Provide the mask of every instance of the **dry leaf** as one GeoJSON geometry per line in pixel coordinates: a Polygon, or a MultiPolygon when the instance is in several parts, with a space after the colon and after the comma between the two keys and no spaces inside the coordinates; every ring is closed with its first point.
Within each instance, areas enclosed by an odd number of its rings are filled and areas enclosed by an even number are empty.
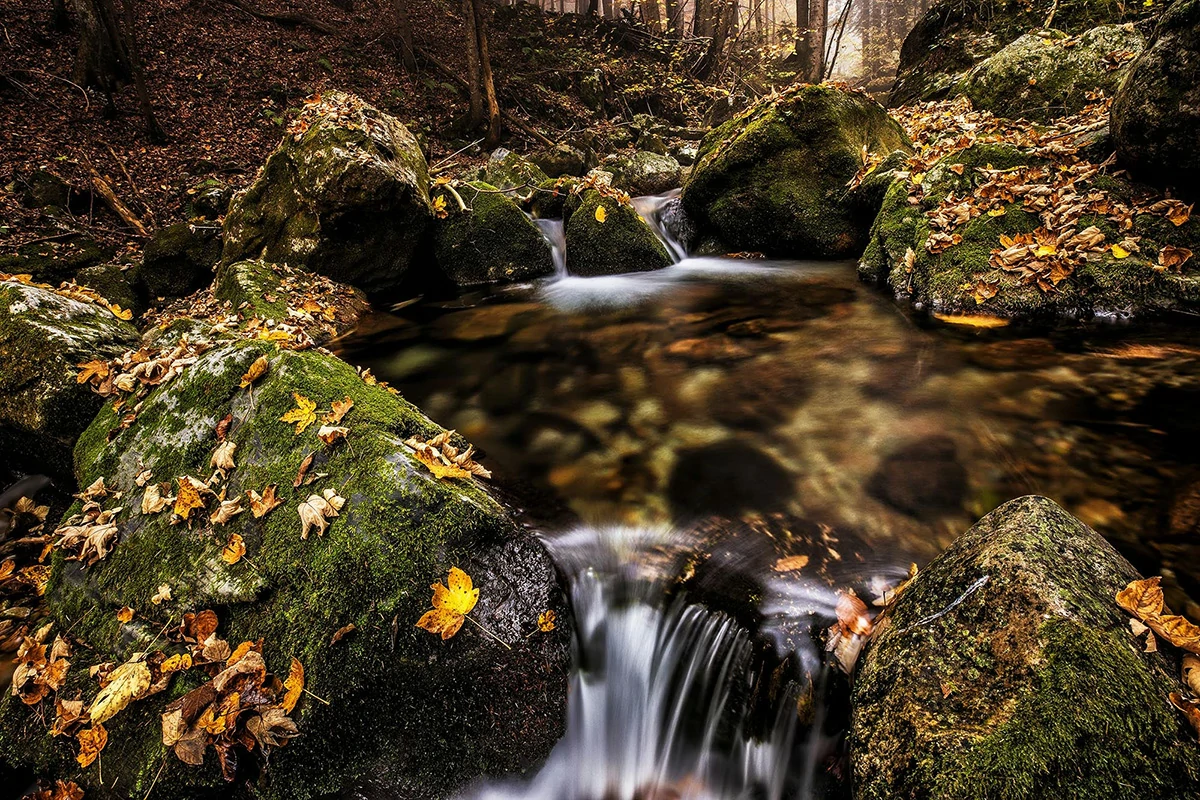
{"type": "Polygon", "coordinates": [[[234,460],[234,454],[238,445],[230,441],[225,441],[219,445],[214,452],[210,461],[210,465],[216,469],[227,470],[232,470],[236,468],[234,460]]]}
{"type": "Polygon", "coordinates": [[[1193,254],[1191,250],[1186,248],[1168,245],[1160,250],[1158,257],[1158,265],[1164,269],[1182,270],[1183,265],[1189,261],[1193,254]]]}
{"type": "Polygon", "coordinates": [[[294,424],[296,436],[303,433],[306,428],[316,421],[316,404],[304,396],[298,393],[293,393],[297,406],[281,417],[281,421],[294,424]]]}
{"type": "Polygon", "coordinates": [[[347,636],[356,631],[357,627],[353,622],[338,629],[331,638],[330,643],[332,645],[336,644],[341,641],[347,636]]]}
{"type": "Polygon", "coordinates": [[[244,511],[241,505],[243,497],[239,496],[231,500],[222,501],[210,516],[210,522],[213,524],[227,524],[231,519],[244,511]]]}
{"type": "Polygon", "coordinates": [[[552,610],[546,610],[539,615],[538,620],[538,626],[540,631],[545,632],[553,631],[556,627],[557,614],[552,610]]]}
{"type": "Polygon", "coordinates": [[[304,669],[301,663],[293,657],[291,663],[289,674],[284,683],[285,693],[281,706],[285,713],[290,713],[295,707],[303,690],[305,681],[304,669]]]}
{"type": "Polygon", "coordinates": [[[161,512],[173,503],[175,498],[169,495],[165,497],[162,494],[162,486],[167,484],[151,484],[146,487],[142,500],[141,507],[141,513],[144,515],[155,514],[161,512]]]}
{"type": "Polygon", "coordinates": [[[327,520],[336,516],[345,503],[345,499],[337,495],[335,490],[327,489],[320,495],[313,494],[297,508],[302,524],[301,539],[307,539],[311,530],[315,528],[319,536],[323,535],[329,524],[327,520]]]}
{"type": "Polygon", "coordinates": [[[1185,717],[1199,735],[1200,733],[1200,700],[1192,700],[1186,699],[1178,693],[1171,693],[1169,696],[1171,703],[1184,713],[1185,717]]]}
{"type": "Polygon", "coordinates": [[[251,512],[254,518],[261,518],[272,510],[280,505],[283,501],[276,497],[276,485],[272,484],[265,487],[261,496],[255,490],[247,490],[246,494],[249,497],[251,512]]]}
{"type": "Polygon", "coordinates": [[[268,360],[265,354],[259,356],[250,366],[245,374],[241,377],[240,388],[247,388],[264,375],[265,375],[268,369],[268,360]]]}
{"type": "Polygon", "coordinates": [[[1160,585],[1161,577],[1155,577],[1132,581],[1116,595],[1116,600],[1121,607],[1135,615],[1159,636],[1175,646],[1193,653],[1200,654],[1200,627],[1192,623],[1182,616],[1172,614],[1165,604],[1163,591],[1160,585]]]}
{"type": "Polygon", "coordinates": [[[1183,681],[1195,697],[1200,697],[1200,657],[1190,654],[1183,656],[1182,667],[1182,673],[1183,681]]]}
{"type": "Polygon", "coordinates": [[[159,586],[150,601],[155,605],[160,605],[161,603],[171,601],[172,599],[170,587],[164,583],[159,586]]]}
{"type": "Polygon", "coordinates": [[[317,434],[319,439],[326,445],[331,446],[339,440],[344,440],[349,432],[348,428],[340,426],[335,426],[325,425],[320,427],[317,434]]]}
{"type": "Polygon", "coordinates": [[[433,593],[431,604],[433,608],[425,613],[415,625],[433,634],[440,634],[443,641],[453,637],[461,627],[466,616],[476,605],[480,589],[473,588],[470,576],[456,566],[449,570],[448,587],[439,582],[432,585],[433,593]]]}
{"type": "Polygon", "coordinates": [[[468,478],[472,476],[490,478],[492,473],[472,459],[474,449],[471,445],[461,453],[449,441],[455,432],[451,430],[441,433],[425,442],[410,436],[404,443],[415,451],[415,457],[431,471],[438,479],[453,478],[468,478]]]}
{"type": "Polygon", "coordinates": [[[142,661],[131,661],[117,667],[108,676],[109,683],[97,694],[90,707],[89,717],[93,725],[106,722],[126,707],[129,703],[138,698],[151,686],[152,676],[148,666],[142,661]]]}
{"type": "Polygon", "coordinates": [[[107,732],[102,725],[94,724],[92,728],[80,730],[76,736],[81,750],[77,756],[77,761],[82,768],[86,768],[94,762],[106,745],[108,737],[107,732]]]}
{"type": "Polygon", "coordinates": [[[594,215],[595,220],[600,223],[605,223],[607,218],[607,213],[605,207],[602,205],[597,205],[594,215]]]}
{"type": "Polygon", "coordinates": [[[309,453],[302,461],[293,483],[293,488],[298,488],[304,483],[305,477],[313,462],[315,453],[309,453]]]}
{"type": "Polygon", "coordinates": [[[118,610],[116,617],[123,624],[128,623],[133,619],[134,615],[133,609],[127,606],[125,606],[118,610]]]}
{"type": "Polygon", "coordinates": [[[221,557],[227,564],[232,565],[237,563],[246,554],[246,549],[243,538],[239,533],[233,533],[222,550],[221,557]]]}
{"type": "Polygon", "coordinates": [[[174,514],[184,520],[188,520],[193,510],[205,508],[203,493],[211,493],[206,484],[190,476],[185,476],[177,479],[178,489],[173,508],[174,514]]]}
{"type": "Polygon", "coordinates": [[[323,422],[328,425],[338,425],[355,403],[351,397],[347,396],[341,401],[333,401],[331,404],[331,411],[323,416],[323,422]]]}
{"type": "Polygon", "coordinates": [[[779,558],[776,562],[773,568],[775,572],[787,572],[800,570],[810,562],[810,556],[801,554],[779,558]]]}
{"type": "Polygon", "coordinates": [[[839,591],[836,609],[836,614],[839,627],[847,634],[864,635],[870,632],[872,624],[867,612],[867,608],[863,601],[853,594],[845,591],[839,591]]]}

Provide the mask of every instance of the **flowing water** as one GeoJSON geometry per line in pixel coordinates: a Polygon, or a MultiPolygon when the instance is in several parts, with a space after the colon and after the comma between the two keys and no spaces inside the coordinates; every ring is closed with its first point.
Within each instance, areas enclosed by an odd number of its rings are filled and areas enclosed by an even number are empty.
{"type": "MultiPolygon", "coordinates": [[[[1047,494],[1105,535],[1145,574],[1162,574],[1171,606],[1200,617],[1200,338],[1185,326],[1069,327],[1054,331],[986,330],[927,323],[856,279],[853,264],[685,257],[669,197],[636,199],[637,207],[671,248],[678,263],[656,272],[586,279],[560,273],[545,282],[420,301],[370,318],[340,346],[340,355],[393,384],[436,421],[457,429],[479,448],[500,482],[524,487],[532,518],[571,587],[576,654],[566,735],[539,774],[522,783],[474,787],[474,797],[606,800],[840,797],[845,680],[829,670],[820,633],[832,622],[837,588],[853,587],[864,600],[903,575],[910,561],[925,563],[980,516],[1013,496],[1047,494]]],[[[562,227],[539,221],[562,263],[562,227]]]]}

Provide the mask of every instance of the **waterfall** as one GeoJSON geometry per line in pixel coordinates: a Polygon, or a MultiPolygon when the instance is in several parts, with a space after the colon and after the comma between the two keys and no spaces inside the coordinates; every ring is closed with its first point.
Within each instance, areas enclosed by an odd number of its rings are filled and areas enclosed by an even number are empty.
{"type": "Polygon", "coordinates": [[[564,223],[562,219],[544,219],[538,218],[533,220],[550,247],[555,268],[555,275],[560,278],[567,275],[566,266],[566,244],[564,223]]]}
{"type": "Polygon", "coordinates": [[[731,617],[671,593],[697,549],[686,536],[675,531],[586,528],[546,539],[547,548],[568,580],[575,619],[575,668],[571,677],[566,733],[537,775],[527,782],[490,783],[462,795],[473,800],[741,800],[780,800],[811,784],[811,771],[801,762],[814,761],[822,745],[816,733],[803,740],[797,711],[798,685],[793,685],[765,712],[750,699],[763,689],[754,683],[760,671],[751,634],[731,617]]]}
{"type": "Polygon", "coordinates": [[[688,241],[691,237],[691,225],[684,215],[680,198],[681,190],[676,189],[661,195],[649,195],[632,198],[633,207],[652,229],[671,255],[674,262],[678,263],[687,257],[688,241]]]}

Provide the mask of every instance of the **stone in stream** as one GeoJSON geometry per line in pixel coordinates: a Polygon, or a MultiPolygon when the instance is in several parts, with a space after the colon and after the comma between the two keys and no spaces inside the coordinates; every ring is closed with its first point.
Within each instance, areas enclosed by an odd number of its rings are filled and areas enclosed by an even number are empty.
{"type": "Polygon", "coordinates": [[[221,258],[221,227],[215,223],[193,225],[189,223],[177,223],[157,230],[145,248],[140,276],[152,299],[170,299],[184,296],[211,283],[214,268],[221,258]]]}
{"type": "Polygon", "coordinates": [[[447,216],[436,221],[434,228],[434,250],[438,265],[447,278],[459,286],[472,286],[503,282],[524,281],[554,273],[553,256],[546,240],[533,222],[509,197],[490,184],[477,181],[463,186],[458,192],[468,209],[461,210],[453,196],[445,192],[447,216]]]}
{"type": "Polygon", "coordinates": [[[1177,0],[1163,16],[1149,48],[1133,64],[1129,78],[1118,93],[1112,108],[1112,129],[1119,160],[1138,175],[1161,186],[1175,186],[1194,195],[1200,183],[1200,31],[1200,0],[1177,0]]]}
{"type": "Polygon", "coordinates": [[[887,455],[869,480],[866,488],[869,493],[893,507],[919,519],[931,518],[947,512],[961,511],[968,486],[966,470],[959,460],[955,442],[947,436],[932,436],[908,444],[887,455]]]}
{"type": "Polygon", "coordinates": [[[587,190],[579,200],[577,208],[573,209],[566,224],[566,260],[568,273],[581,276],[596,276],[656,270],[669,266],[672,262],[669,254],[652,229],[632,207],[596,190],[587,190]]]}
{"type": "MultiPolygon", "coordinates": [[[[76,447],[77,479],[84,486],[101,477],[124,497],[99,499],[106,508],[124,507],[116,519],[119,535],[107,557],[85,569],[56,555],[46,598],[51,617],[82,644],[76,648],[63,695],[91,700],[99,687],[87,667],[105,661],[123,662],[139,651],[171,648],[162,631],[185,612],[215,609],[220,621],[217,635],[231,644],[260,641],[268,670],[286,676],[292,657],[304,665],[306,692],[291,715],[301,735],[272,751],[263,775],[257,751],[239,756],[256,797],[302,799],[328,796],[367,776],[386,776],[397,798],[445,798],[479,775],[519,771],[540,763],[563,731],[569,625],[538,633],[538,615],[548,608],[567,618],[552,564],[539,543],[517,525],[480,480],[438,480],[402,442],[409,436],[425,439],[443,430],[399,396],[362,380],[350,365],[314,350],[282,350],[267,341],[220,343],[177,377],[151,391],[126,430],[108,403],[76,447]],[[258,519],[248,511],[210,525],[211,496],[192,524],[172,524],[173,508],[143,514],[138,474],[145,469],[175,493],[179,476],[209,476],[221,420],[232,413],[226,439],[237,446],[224,485],[228,501],[275,486],[283,504],[258,519]],[[444,581],[452,565],[467,571],[480,593],[471,617],[512,650],[469,623],[448,641],[413,626],[430,604],[430,583],[444,581]],[[279,418],[298,404],[293,392],[312,399],[320,414],[347,396],[355,402],[340,424],[350,429],[345,441],[327,447],[317,437],[319,421],[300,433],[279,418]],[[300,504],[331,489],[346,500],[323,534],[301,538],[300,504]],[[246,556],[230,565],[221,551],[234,532],[244,538],[246,556]],[[246,390],[240,377],[262,355],[269,360],[266,374],[246,390]],[[310,483],[293,488],[302,462],[311,454],[310,483]],[[116,612],[125,605],[138,611],[132,622],[122,624],[116,612]],[[160,606],[151,601],[164,585],[172,598],[160,606]]],[[[173,798],[218,795],[228,790],[211,749],[202,765],[189,767],[163,747],[161,716],[167,703],[209,679],[200,668],[179,672],[166,692],[135,701],[106,723],[103,783],[133,797],[173,798]]],[[[0,702],[0,760],[74,778],[102,797],[97,770],[75,770],[75,746],[47,731],[45,711],[25,706],[6,691],[0,702]]]]}
{"type": "Polygon", "coordinates": [[[861,168],[865,153],[886,155],[911,148],[905,133],[884,109],[863,93],[827,85],[806,85],[786,90],[781,96],[754,106],[706,135],[682,195],[684,206],[703,231],[715,233],[729,248],[802,258],[845,258],[861,253],[875,208],[865,213],[847,203],[847,184],[861,168]]]}
{"type": "Polygon", "coordinates": [[[609,156],[602,161],[601,168],[612,173],[614,185],[633,196],[658,195],[680,187],[682,175],[680,163],[670,156],[642,150],[627,155],[621,154],[609,156]]]}
{"type": "Polygon", "coordinates": [[[548,175],[532,161],[505,148],[500,148],[492,153],[484,167],[479,172],[479,179],[501,190],[517,190],[522,194],[528,194],[532,187],[538,186],[549,179],[548,175]]]}
{"type": "Polygon", "coordinates": [[[1080,112],[1088,102],[1087,95],[1100,90],[1111,97],[1129,72],[1130,63],[1145,47],[1145,38],[1131,26],[1108,25],[1094,28],[1076,37],[1069,37],[1061,31],[1043,31],[1025,34],[976,66],[954,90],[971,98],[973,107],[1005,117],[1022,117],[1041,121],[1080,112]]]}
{"type": "MultiPolygon", "coordinates": [[[[1003,270],[992,263],[992,253],[1002,247],[1000,236],[1031,235],[1041,224],[1038,215],[1026,210],[1020,200],[1006,205],[1002,215],[979,214],[953,230],[962,240],[933,253],[926,245],[934,231],[926,214],[951,195],[964,199],[987,180],[978,168],[1005,170],[1049,166],[1052,162],[1009,144],[978,144],[942,159],[923,176],[918,204],[909,202],[913,188],[906,180],[891,183],[858,269],[861,279],[890,286],[894,293],[931,312],[981,314],[1032,321],[1051,321],[1061,318],[1087,318],[1097,314],[1151,314],[1200,308],[1200,277],[1189,264],[1180,269],[1160,269],[1159,254],[1168,246],[1200,252],[1200,220],[1194,217],[1176,226],[1161,212],[1131,213],[1131,229],[1122,229],[1108,217],[1098,213],[1081,215],[1075,226],[1078,232],[1095,225],[1107,245],[1118,244],[1133,236],[1138,247],[1119,259],[1109,246],[1087,254],[1051,291],[1043,290],[1035,281],[1023,279],[1019,271],[1003,270]]],[[[1107,192],[1113,201],[1133,209],[1146,190],[1118,175],[1098,175],[1090,183],[1078,182],[1078,190],[1093,187],[1107,192]]]]}
{"type": "Polygon", "coordinates": [[[433,216],[429,205],[427,164],[416,139],[402,123],[352,95],[334,90],[307,104],[251,186],[234,198],[225,221],[222,261],[226,264],[251,258],[305,268],[372,293],[393,290],[407,274],[433,216]]]}
{"type": "Polygon", "coordinates": [[[1030,496],[1008,502],[982,519],[916,577],[888,612],[878,620],[854,686],[851,754],[856,800],[1003,798],[1007,800],[1093,800],[1103,798],[1182,800],[1200,795],[1200,747],[1183,717],[1168,701],[1169,692],[1180,691],[1178,654],[1160,644],[1163,652],[1147,653],[1128,627],[1129,615],[1115,603],[1115,594],[1140,575],[1102,537],[1046,498],[1030,496]]]}
{"type": "Polygon", "coordinates": [[[0,372],[0,449],[6,462],[51,471],[60,476],[71,474],[71,452],[76,440],[104,404],[102,399],[76,380],[77,364],[97,358],[112,358],[137,345],[138,331],[99,305],[70,298],[46,289],[11,281],[0,281],[0,360],[5,366],[0,372]]]}
{"type": "Polygon", "coordinates": [[[571,176],[576,177],[584,175],[591,166],[591,160],[584,150],[569,143],[561,142],[552,147],[541,151],[530,156],[529,161],[542,170],[545,175],[552,179],[564,176],[571,176]]]}

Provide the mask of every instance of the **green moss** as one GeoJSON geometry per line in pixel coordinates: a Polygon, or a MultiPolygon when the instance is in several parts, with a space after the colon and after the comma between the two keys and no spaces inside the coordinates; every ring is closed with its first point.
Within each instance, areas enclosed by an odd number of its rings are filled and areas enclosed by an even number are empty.
{"type": "Polygon", "coordinates": [[[111,248],[103,247],[95,241],[82,235],[76,235],[68,238],[32,243],[21,246],[13,252],[0,255],[0,272],[12,274],[30,274],[40,282],[56,285],[70,279],[81,269],[101,263],[111,258],[113,254],[111,248]]]}
{"type": "Polygon", "coordinates": [[[655,270],[672,264],[670,255],[649,226],[633,208],[594,191],[588,191],[581,197],[579,206],[571,215],[566,226],[566,246],[567,268],[571,274],[585,276],[607,275],[655,270]],[[605,219],[602,223],[597,218],[597,209],[603,207],[605,219]]]}
{"type": "Polygon", "coordinates": [[[514,201],[491,185],[483,182],[473,182],[459,191],[469,210],[460,211],[454,199],[447,195],[448,216],[435,225],[435,253],[440,268],[454,283],[463,286],[532,279],[553,273],[554,267],[551,251],[539,230],[514,201]]]}
{"type": "Polygon", "coordinates": [[[529,192],[527,187],[537,186],[548,180],[549,176],[533,162],[521,155],[501,147],[492,154],[485,166],[479,172],[478,178],[501,190],[520,190],[522,194],[529,192]]]}
{"type": "Polygon", "coordinates": [[[112,263],[82,269],[77,273],[75,279],[78,284],[93,289],[106,299],[126,310],[131,310],[136,317],[146,310],[147,304],[146,292],[140,277],[140,269],[138,265],[127,265],[112,263]]]}
{"type": "Polygon", "coordinates": [[[541,219],[565,218],[570,215],[565,213],[565,205],[570,196],[571,190],[578,182],[572,178],[553,179],[542,182],[532,197],[531,204],[531,210],[534,217],[541,219]]]}
{"type": "Polygon", "coordinates": [[[145,249],[140,275],[152,298],[172,298],[184,296],[211,282],[213,268],[219,260],[221,252],[221,228],[214,224],[192,225],[188,223],[177,223],[158,230],[145,249]]]}

